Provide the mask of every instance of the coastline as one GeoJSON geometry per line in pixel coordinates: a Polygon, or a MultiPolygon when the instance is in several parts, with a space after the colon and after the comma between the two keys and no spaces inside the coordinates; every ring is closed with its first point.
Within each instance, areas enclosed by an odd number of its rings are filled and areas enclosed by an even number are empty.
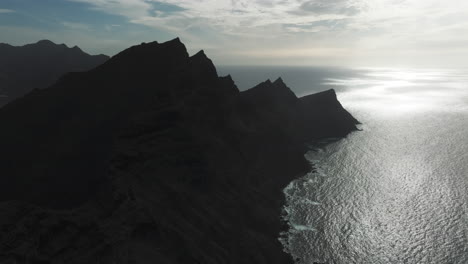
{"type": "Polygon", "coordinates": [[[285,253],[278,237],[284,226],[280,218],[285,199],[282,191],[290,182],[312,169],[305,158],[305,141],[324,137],[342,137],[355,130],[357,122],[339,103],[333,90],[299,98],[279,79],[273,82],[268,80],[245,92],[239,92],[230,76],[218,77],[213,64],[202,51],[189,57],[183,44],[177,39],[161,44],[156,42],[135,46],[122,52],[91,72],[67,75],[50,88],[32,93],[0,109],[0,120],[7,128],[0,132],[0,139],[5,146],[0,152],[0,163],[7,168],[1,180],[0,261],[41,261],[45,263],[144,263],[157,261],[161,263],[292,263],[291,257],[285,253]],[[27,149],[33,156],[42,153],[36,164],[55,170],[40,170],[6,165],[32,161],[22,149],[27,149]],[[48,135],[57,126],[61,127],[65,139],[48,135]],[[18,130],[18,117],[30,127],[26,130],[18,130]],[[65,118],[49,114],[57,109],[69,115],[65,118]],[[70,147],[62,143],[77,142],[70,154],[70,147]],[[30,180],[38,181],[34,188],[28,189],[30,180]],[[24,142],[23,138],[32,138],[32,142],[24,142]],[[49,144],[44,147],[45,138],[49,144]]]}

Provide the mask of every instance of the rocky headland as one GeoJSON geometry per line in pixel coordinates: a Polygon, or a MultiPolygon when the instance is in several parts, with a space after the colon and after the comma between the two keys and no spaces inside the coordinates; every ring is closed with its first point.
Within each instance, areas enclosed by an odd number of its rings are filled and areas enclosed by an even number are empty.
{"type": "Polygon", "coordinates": [[[0,169],[0,263],[217,263],[293,263],[291,257],[284,252],[277,236],[285,226],[279,218],[284,200],[282,190],[288,183],[312,169],[304,157],[306,142],[325,137],[342,137],[355,130],[357,122],[339,103],[333,90],[298,98],[281,79],[264,82],[249,90],[240,93],[230,76],[219,77],[213,63],[202,51],[190,57],[179,38],[165,43],[154,42],[131,47],[89,72],[67,74],[49,88],[34,91],[0,109],[0,169]]]}

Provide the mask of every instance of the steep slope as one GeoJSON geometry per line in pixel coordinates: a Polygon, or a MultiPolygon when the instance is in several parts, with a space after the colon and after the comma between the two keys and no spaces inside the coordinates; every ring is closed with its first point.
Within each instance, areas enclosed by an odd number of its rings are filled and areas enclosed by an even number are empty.
{"type": "Polygon", "coordinates": [[[69,48],[63,44],[59,45],[47,40],[43,40],[36,43],[17,47],[0,43],[0,94],[3,95],[0,99],[0,106],[23,95],[36,88],[45,88],[57,81],[59,77],[68,72],[79,72],[89,70],[105,62],[109,58],[104,55],[91,56],[77,47],[69,48]]]}
{"type": "Polygon", "coordinates": [[[311,169],[304,157],[306,141],[329,135],[341,137],[356,129],[356,122],[331,93],[298,99],[280,79],[274,82],[268,81],[245,92],[240,93],[230,77],[218,77],[213,63],[201,51],[190,58],[184,45],[176,39],[162,44],[155,42],[129,48],[95,69],[85,73],[68,74],[52,87],[34,92],[0,109],[0,122],[6,127],[0,131],[0,167],[4,168],[0,177],[0,235],[0,262],[9,261],[45,263],[291,263],[290,257],[284,253],[277,238],[282,226],[279,217],[283,200],[281,189],[292,180],[311,169]]]}

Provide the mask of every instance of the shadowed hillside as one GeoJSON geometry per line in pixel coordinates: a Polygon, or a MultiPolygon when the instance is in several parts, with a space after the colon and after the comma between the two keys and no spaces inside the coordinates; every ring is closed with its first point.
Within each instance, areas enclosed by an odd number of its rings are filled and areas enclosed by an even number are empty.
{"type": "Polygon", "coordinates": [[[102,65],[88,72],[68,74],[50,88],[35,91],[1,109],[0,158],[0,262],[8,260],[29,263],[290,263],[291,259],[283,250],[277,238],[282,228],[279,215],[283,199],[281,191],[290,181],[312,169],[304,157],[306,141],[324,137],[345,136],[356,129],[356,120],[341,106],[332,90],[298,99],[281,79],[265,82],[245,92],[240,92],[230,77],[219,77],[213,64],[202,51],[190,57],[179,39],[160,44],[155,42],[132,47],[120,53],[102,65]]]}
{"type": "Polygon", "coordinates": [[[50,86],[55,82],[64,74],[68,72],[79,72],[89,70],[105,62],[109,58],[104,55],[91,56],[77,47],[69,48],[63,44],[59,45],[47,40],[43,40],[36,43],[17,47],[6,44],[0,43],[0,96],[0,106],[10,101],[27,93],[35,88],[44,88],[50,86]]]}

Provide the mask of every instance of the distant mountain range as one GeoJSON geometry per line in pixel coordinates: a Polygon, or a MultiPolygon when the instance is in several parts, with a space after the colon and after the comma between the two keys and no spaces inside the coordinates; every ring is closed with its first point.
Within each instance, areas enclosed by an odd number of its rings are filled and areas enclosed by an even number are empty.
{"type": "Polygon", "coordinates": [[[36,43],[17,47],[6,44],[0,43],[0,106],[31,91],[36,88],[40,89],[50,86],[55,82],[64,74],[68,72],[79,72],[89,70],[107,61],[110,57],[103,55],[91,56],[77,47],[70,48],[63,44],[59,45],[47,40],[43,40],[36,43]]]}
{"type": "Polygon", "coordinates": [[[90,71],[67,74],[49,88],[34,91],[0,108],[0,263],[110,263],[201,263],[208,264],[231,263],[280,264],[293,262],[278,240],[279,232],[285,228],[280,218],[283,200],[282,190],[290,181],[310,171],[311,167],[304,157],[307,142],[325,137],[342,137],[355,130],[357,122],[339,103],[333,90],[298,98],[280,78],[273,82],[268,80],[245,92],[240,92],[230,76],[219,77],[213,63],[202,51],[190,57],[178,38],[165,43],[154,42],[131,47],[90,71]]]}

